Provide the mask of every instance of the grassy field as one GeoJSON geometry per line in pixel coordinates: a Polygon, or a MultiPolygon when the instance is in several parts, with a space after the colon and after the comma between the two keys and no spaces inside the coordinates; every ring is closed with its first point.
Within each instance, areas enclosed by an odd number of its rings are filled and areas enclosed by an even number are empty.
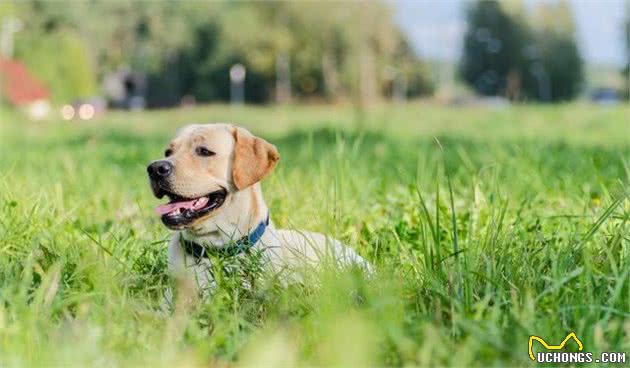
{"type": "Polygon", "coordinates": [[[584,105],[536,106],[491,110],[480,108],[450,108],[419,104],[404,107],[384,106],[366,111],[359,120],[350,108],[306,107],[232,109],[224,106],[136,113],[112,112],[92,122],[29,122],[4,109],[0,115],[0,366],[269,366],[529,366],[528,337],[536,334],[554,345],[574,330],[587,351],[630,351],[630,106],[603,108],[584,105]],[[269,279],[246,291],[233,276],[225,275],[212,299],[194,306],[180,305],[172,314],[161,311],[162,294],[169,284],[166,272],[166,240],[169,234],[152,211],[158,202],[150,192],[144,166],[162,153],[166,142],[180,124],[226,120],[243,125],[277,145],[282,156],[280,166],[262,185],[276,226],[321,231],[337,236],[375,264],[378,274],[369,281],[353,273],[321,272],[304,284],[283,288],[269,279]]]}

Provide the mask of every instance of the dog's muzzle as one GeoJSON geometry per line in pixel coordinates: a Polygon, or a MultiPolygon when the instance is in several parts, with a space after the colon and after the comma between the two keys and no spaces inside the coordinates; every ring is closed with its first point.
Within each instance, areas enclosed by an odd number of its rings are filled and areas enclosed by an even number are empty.
{"type": "Polygon", "coordinates": [[[148,165],[147,170],[149,177],[152,190],[155,196],[160,199],[166,196],[171,200],[166,204],[161,205],[156,208],[157,215],[160,215],[162,222],[168,227],[174,229],[180,229],[189,225],[198,219],[221,207],[225,200],[228,194],[227,190],[222,187],[219,189],[198,197],[191,198],[181,195],[172,189],[169,180],[173,172],[173,164],[167,160],[158,160],[148,165]]]}

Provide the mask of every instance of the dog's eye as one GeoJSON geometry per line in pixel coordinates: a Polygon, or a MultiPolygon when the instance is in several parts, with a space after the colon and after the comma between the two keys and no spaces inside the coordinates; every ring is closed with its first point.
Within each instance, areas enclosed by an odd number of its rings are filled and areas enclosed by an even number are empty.
{"type": "Polygon", "coordinates": [[[207,157],[214,156],[215,154],[215,152],[209,150],[204,147],[197,147],[196,150],[196,154],[200,156],[207,157]]]}
{"type": "Polygon", "coordinates": [[[173,154],[173,150],[171,149],[166,149],[164,153],[164,156],[167,157],[168,157],[173,154]]]}

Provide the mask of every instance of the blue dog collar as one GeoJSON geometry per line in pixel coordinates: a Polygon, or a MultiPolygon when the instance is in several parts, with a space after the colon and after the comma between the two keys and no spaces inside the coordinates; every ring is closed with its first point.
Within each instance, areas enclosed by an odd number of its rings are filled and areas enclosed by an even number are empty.
{"type": "Polygon", "coordinates": [[[203,258],[207,258],[211,255],[231,257],[248,251],[260,240],[269,224],[269,215],[267,215],[266,219],[258,224],[258,226],[250,233],[246,236],[234,242],[233,245],[229,245],[220,248],[216,247],[207,247],[196,242],[184,239],[180,234],[180,242],[184,250],[190,255],[197,259],[203,258]]]}

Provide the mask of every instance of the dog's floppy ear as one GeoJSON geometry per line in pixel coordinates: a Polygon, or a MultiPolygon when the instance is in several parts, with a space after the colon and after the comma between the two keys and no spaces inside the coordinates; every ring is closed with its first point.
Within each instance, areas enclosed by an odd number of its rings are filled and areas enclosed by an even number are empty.
{"type": "Polygon", "coordinates": [[[234,127],[232,132],[235,141],[232,171],[233,182],[238,190],[245,188],[263,179],[276,165],[280,157],[276,147],[263,139],[256,137],[246,130],[238,127],[234,127]]]}

